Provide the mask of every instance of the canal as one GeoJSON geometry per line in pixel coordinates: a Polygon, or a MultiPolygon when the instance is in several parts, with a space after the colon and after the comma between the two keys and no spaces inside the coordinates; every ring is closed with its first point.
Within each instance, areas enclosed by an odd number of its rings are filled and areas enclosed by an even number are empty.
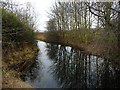
{"type": "Polygon", "coordinates": [[[118,65],[112,60],[105,59],[100,57],[88,54],[87,54],[83,51],[78,50],[68,46],[65,46],[47,43],[40,41],[38,41],[38,46],[40,49],[37,58],[35,62],[32,66],[24,75],[24,80],[30,84],[35,88],[114,88],[120,87],[120,70],[119,65],[118,65]]]}

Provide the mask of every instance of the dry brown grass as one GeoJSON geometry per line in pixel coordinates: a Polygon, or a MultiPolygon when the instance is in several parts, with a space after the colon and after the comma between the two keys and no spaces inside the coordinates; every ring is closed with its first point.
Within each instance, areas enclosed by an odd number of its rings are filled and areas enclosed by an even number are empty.
{"type": "Polygon", "coordinates": [[[78,48],[92,54],[97,55],[108,58],[112,57],[116,57],[117,54],[120,54],[118,53],[117,52],[118,48],[117,47],[117,39],[114,33],[109,31],[109,32],[104,31],[106,30],[99,30],[95,32],[91,32],[90,30],[82,30],[80,31],[70,31],[56,32],[58,31],[54,32],[51,32],[39,34],[37,39],[40,40],[52,43],[57,43],[65,45],[71,46],[75,48],[78,48]],[[40,38],[43,37],[44,37],[44,39],[40,38]]]}
{"type": "Polygon", "coordinates": [[[12,88],[14,90],[17,88],[31,88],[31,90],[32,90],[33,87],[27,83],[23,82],[18,76],[17,74],[19,74],[17,72],[13,71],[9,71],[5,73],[4,72],[3,77],[2,87],[3,89],[8,88],[12,88]]]}
{"type": "Polygon", "coordinates": [[[20,48],[16,50],[17,49],[14,49],[5,53],[5,51],[3,51],[4,53],[3,52],[2,65],[3,81],[2,86],[3,84],[3,88],[12,88],[13,90],[17,90],[14,88],[32,88],[32,86],[27,83],[26,83],[20,79],[20,75],[26,70],[28,70],[28,69],[32,64],[34,61],[37,54],[38,50],[37,48],[24,46],[25,47],[20,48]]]}

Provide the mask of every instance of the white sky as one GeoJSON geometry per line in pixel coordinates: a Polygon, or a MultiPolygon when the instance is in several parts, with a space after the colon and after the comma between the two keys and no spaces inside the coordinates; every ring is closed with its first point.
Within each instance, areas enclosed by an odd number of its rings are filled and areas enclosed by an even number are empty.
{"type": "MultiPolygon", "coordinates": [[[[50,20],[49,19],[48,16],[48,12],[49,12],[51,7],[52,7],[56,0],[12,0],[10,1],[14,1],[18,3],[23,4],[28,2],[32,3],[31,4],[34,8],[37,15],[38,23],[38,30],[40,31],[44,31],[46,28],[45,29],[46,25],[46,21],[50,20]]],[[[4,1],[6,0],[2,0],[4,1]]]]}

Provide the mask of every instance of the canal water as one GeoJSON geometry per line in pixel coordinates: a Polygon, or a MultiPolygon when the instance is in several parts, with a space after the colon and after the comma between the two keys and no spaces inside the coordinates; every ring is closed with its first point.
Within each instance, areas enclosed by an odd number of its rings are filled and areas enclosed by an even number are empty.
{"type": "Polygon", "coordinates": [[[43,42],[42,41],[38,41],[38,46],[40,49],[37,58],[35,62],[30,69],[26,72],[25,73],[24,78],[25,82],[29,83],[30,84],[35,88],[114,88],[112,87],[116,88],[120,87],[120,70],[119,65],[113,62],[115,60],[111,60],[103,59],[103,58],[88,54],[87,54],[84,52],[73,48],[68,46],[57,45],[43,42]]]}

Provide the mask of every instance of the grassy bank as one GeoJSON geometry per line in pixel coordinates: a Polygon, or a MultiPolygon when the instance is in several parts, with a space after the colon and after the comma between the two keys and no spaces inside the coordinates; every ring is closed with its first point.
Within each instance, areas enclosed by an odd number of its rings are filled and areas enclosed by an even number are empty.
{"type": "Polygon", "coordinates": [[[4,63],[8,64],[7,65],[7,67],[10,67],[8,68],[18,71],[22,71],[20,72],[25,71],[26,68],[27,70],[27,66],[28,68],[30,64],[31,66],[32,62],[34,62],[35,59],[38,51],[38,49],[34,47],[26,46],[24,47],[23,47],[19,49],[15,50],[17,49],[14,49],[10,51],[3,51],[3,58],[2,58],[4,63]]]}
{"type": "Polygon", "coordinates": [[[27,83],[23,82],[20,77],[21,73],[14,70],[12,70],[7,67],[7,63],[3,63],[5,62],[2,63],[4,67],[2,69],[2,78],[3,82],[2,80],[2,86],[3,90],[5,89],[9,89],[7,88],[14,90],[16,90],[16,88],[32,88],[32,86],[27,83]]]}
{"type": "Polygon", "coordinates": [[[10,88],[31,88],[33,87],[23,81],[20,77],[24,71],[28,70],[31,65],[32,65],[36,58],[37,53],[38,51],[37,42],[35,39],[34,32],[34,28],[32,24],[34,23],[31,18],[28,14],[29,13],[23,13],[23,12],[24,10],[19,8],[19,6],[14,12],[14,10],[10,8],[14,8],[14,5],[10,7],[9,6],[10,3],[3,2],[6,3],[5,6],[0,8],[2,12],[2,67],[3,79],[2,83],[3,89],[10,88]],[[23,10],[23,11],[19,11],[19,10],[23,10]]]}
{"type": "Polygon", "coordinates": [[[94,31],[90,30],[83,30],[85,29],[77,31],[74,30],[70,31],[53,31],[44,33],[40,33],[36,34],[36,38],[40,40],[42,40],[48,42],[58,43],[64,45],[68,45],[78,49],[83,50],[87,53],[93,54],[96,55],[107,58],[112,58],[110,57],[116,58],[116,57],[118,58],[119,56],[117,44],[117,39],[114,33],[112,32],[105,32],[105,30],[95,30],[97,31],[93,30],[94,31]],[[41,37],[42,35],[42,39],[41,37]]]}
{"type": "MultiPolygon", "coordinates": [[[[21,49],[23,50],[12,50],[11,53],[10,51],[8,55],[6,52],[6,56],[3,56],[2,63],[3,70],[2,68],[3,74],[3,84],[2,82],[3,88],[31,88],[33,87],[28,84],[22,81],[20,77],[22,74],[23,73],[29,69],[32,64],[33,64],[36,57],[37,53],[38,50],[35,48],[29,47],[25,47],[23,48],[21,49]]],[[[5,52],[3,52],[3,55],[5,55],[5,52]]]]}

